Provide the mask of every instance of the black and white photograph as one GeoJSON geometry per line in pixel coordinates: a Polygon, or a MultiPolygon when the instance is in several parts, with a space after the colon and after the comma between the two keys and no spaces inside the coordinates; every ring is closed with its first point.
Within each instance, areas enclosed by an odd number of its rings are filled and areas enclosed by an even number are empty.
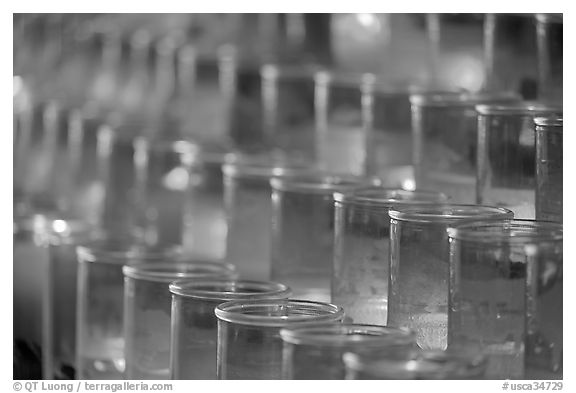
{"type": "MultiPolygon", "coordinates": [[[[130,13],[13,12],[13,65],[12,204],[13,228],[11,289],[13,372],[7,391],[189,391],[202,386],[191,380],[493,380],[485,391],[530,390],[564,390],[563,297],[563,13],[396,13],[334,13],[326,2],[322,13],[140,13],[135,2],[130,13]]],[[[216,382],[209,389],[231,389],[216,382]]]]}

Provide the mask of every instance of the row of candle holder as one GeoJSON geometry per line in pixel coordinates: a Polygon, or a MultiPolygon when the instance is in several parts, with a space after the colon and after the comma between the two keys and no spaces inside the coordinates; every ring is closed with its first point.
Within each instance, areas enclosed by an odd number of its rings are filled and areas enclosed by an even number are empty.
{"type": "MultiPolygon", "coordinates": [[[[529,220],[512,220],[511,210],[487,206],[448,204],[440,193],[366,187],[366,178],[344,179],[332,177],[297,176],[272,178],[271,183],[283,183],[272,192],[273,215],[271,255],[265,260],[239,260],[234,264],[202,263],[180,254],[179,248],[149,248],[132,241],[118,242],[118,232],[92,247],[75,247],[94,235],[89,226],[79,221],[39,216],[15,224],[15,333],[25,335],[31,321],[21,314],[32,313],[32,319],[43,316],[42,338],[47,375],[67,369],[74,362],[80,379],[120,377],[125,370],[127,378],[166,378],[171,358],[201,342],[216,342],[201,335],[198,342],[190,332],[175,333],[173,327],[186,322],[203,327],[202,316],[213,318],[214,305],[186,312],[185,301],[177,302],[182,291],[175,279],[222,276],[254,278],[255,274],[282,283],[284,296],[319,302],[341,314],[343,308],[350,322],[411,329],[416,343],[425,350],[446,350],[452,347],[479,348],[488,355],[486,378],[558,377],[562,369],[562,224],[529,220]],[[172,343],[183,341],[182,345],[170,346],[170,289],[174,295],[172,322],[172,343]],[[43,304],[34,304],[34,291],[42,291],[43,304]],[[65,306],[76,298],[76,307],[65,306]],[[179,306],[186,317],[178,317],[179,306]],[[55,364],[54,357],[67,364],[55,364]],[[28,280],[40,280],[35,286],[28,280]]],[[[253,356],[264,369],[274,363],[264,354],[262,359],[253,353],[275,349],[271,344],[262,346],[261,335],[254,332],[219,336],[221,358],[237,337],[245,339],[244,347],[231,350],[247,366],[253,356]]],[[[285,306],[261,308],[245,318],[229,322],[267,331],[267,324],[256,316],[287,317],[285,306]]],[[[218,368],[220,378],[257,378],[260,372],[267,378],[280,378],[280,374],[268,374],[254,365],[234,376],[218,368]]],[[[306,310],[298,310],[295,315],[308,315],[306,310]]],[[[227,292],[236,293],[232,283],[227,292]]],[[[179,378],[193,378],[184,372],[179,378]]],[[[254,225],[242,228],[249,233],[254,225]]],[[[245,249],[251,244],[239,241],[245,249]]]]}

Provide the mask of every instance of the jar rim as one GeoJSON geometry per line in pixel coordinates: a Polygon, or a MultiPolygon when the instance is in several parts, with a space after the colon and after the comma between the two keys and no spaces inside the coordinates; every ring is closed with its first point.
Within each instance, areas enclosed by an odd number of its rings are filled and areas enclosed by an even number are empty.
{"type": "Polygon", "coordinates": [[[238,153],[232,153],[225,156],[225,159],[222,165],[222,172],[226,177],[235,178],[257,179],[268,180],[272,177],[277,176],[290,175],[294,173],[317,170],[313,167],[309,167],[311,163],[302,161],[292,161],[281,155],[244,156],[238,153]]]}
{"type": "Polygon", "coordinates": [[[385,347],[405,345],[416,345],[416,337],[415,332],[405,328],[398,328],[369,324],[337,323],[328,323],[324,324],[318,324],[285,328],[280,330],[280,335],[284,342],[297,345],[318,345],[332,347],[385,347]]]}
{"type": "Polygon", "coordinates": [[[538,22],[547,23],[558,23],[563,24],[563,13],[539,13],[535,15],[535,17],[538,22]]]}
{"type": "Polygon", "coordinates": [[[322,194],[331,195],[337,192],[352,190],[359,187],[378,186],[382,184],[382,180],[376,177],[368,177],[352,175],[345,175],[321,173],[314,173],[310,173],[296,174],[292,176],[272,178],[270,184],[273,190],[302,193],[307,194],[322,194]]]}
{"type": "Polygon", "coordinates": [[[124,265],[122,269],[125,277],[145,281],[170,283],[176,280],[181,279],[216,278],[222,277],[229,278],[235,278],[237,274],[234,266],[230,264],[195,260],[191,261],[182,260],[178,262],[162,262],[142,263],[131,265],[124,265]]]}
{"type": "Polygon", "coordinates": [[[550,115],[552,116],[539,116],[534,118],[534,122],[538,130],[542,130],[559,131],[563,128],[563,116],[550,115]]]}
{"type": "Polygon", "coordinates": [[[341,321],[344,317],[344,311],[342,307],[332,304],[313,301],[293,299],[263,299],[259,300],[236,300],[223,303],[219,305],[215,308],[215,313],[219,320],[237,324],[267,327],[283,327],[295,323],[313,323],[335,321],[341,321]]]}
{"type": "Polygon", "coordinates": [[[366,187],[344,192],[334,192],[334,199],[337,205],[343,205],[362,206],[379,208],[382,207],[386,208],[391,207],[397,204],[406,204],[408,205],[445,202],[449,199],[444,193],[431,190],[408,190],[397,188],[375,187],[366,187]]]}
{"type": "Polygon", "coordinates": [[[131,261],[138,261],[147,262],[161,260],[179,261],[182,257],[182,247],[179,245],[156,245],[152,246],[144,243],[135,238],[127,237],[126,239],[101,237],[103,238],[94,239],[78,245],[76,249],[79,260],[83,262],[89,262],[115,264],[123,265],[131,261]]]}
{"type": "Polygon", "coordinates": [[[261,66],[260,73],[261,78],[266,81],[275,80],[294,79],[307,80],[312,83],[314,80],[314,76],[317,71],[324,70],[322,66],[311,64],[306,64],[302,66],[290,65],[283,65],[272,63],[268,63],[261,66]]]}
{"type": "Polygon", "coordinates": [[[466,92],[462,93],[451,92],[425,93],[416,93],[410,96],[410,100],[411,104],[420,107],[468,107],[473,108],[478,105],[486,103],[494,104],[496,103],[505,105],[509,103],[520,102],[521,98],[516,92],[503,90],[501,91],[490,91],[474,93],[470,93],[466,92]]]}
{"type": "Polygon", "coordinates": [[[483,104],[475,106],[476,111],[481,115],[513,115],[534,116],[550,114],[562,114],[563,109],[562,106],[556,105],[551,105],[546,103],[533,101],[520,101],[506,104],[483,104]]]}
{"type": "Polygon", "coordinates": [[[471,220],[488,220],[512,218],[514,213],[511,210],[500,207],[482,205],[460,204],[441,204],[429,204],[415,207],[405,206],[397,206],[388,211],[391,219],[402,221],[429,223],[448,223],[471,220]]]}
{"type": "Polygon", "coordinates": [[[282,283],[262,281],[250,280],[220,279],[197,279],[193,280],[185,279],[179,279],[170,284],[169,289],[172,294],[186,298],[226,301],[243,299],[276,298],[288,298],[291,294],[290,288],[282,283]]]}
{"type": "Polygon", "coordinates": [[[386,375],[392,375],[394,379],[410,379],[410,375],[422,379],[467,379],[484,374],[487,363],[487,357],[480,352],[447,350],[397,349],[389,351],[376,353],[352,353],[348,352],[343,355],[344,365],[351,370],[365,372],[371,376],[386,375]]]}
{"type": "Polygon", "coordinates": [[[503,243],[521,243],[544,242],[559,242],[563,241],[563,225],[559,222],[524,219],[510,219],[499,221],[490,221],[457,224],[451,227],[447,228],[449,238],[482,243],[490,243],[494,242],[503,243]]]}

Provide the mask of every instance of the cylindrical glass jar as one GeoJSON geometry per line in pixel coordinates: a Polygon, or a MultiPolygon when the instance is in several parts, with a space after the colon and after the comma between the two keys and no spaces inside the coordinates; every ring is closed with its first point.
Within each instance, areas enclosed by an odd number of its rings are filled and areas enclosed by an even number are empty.
{"type": "Polygon", "coordinates": [[[415,334],[408,330],[375,325],[331,323],[333,324],[325,324],[281,329],[280,334],[284,342],[283,353],[283,379],[308,380],[331,380],[344,379],[345,371],[342,356],[345,352],[386,351],[401,347],[409,347],[416,348],[415,334]]]}
{"type": "Polygon", "coordinates": [[[484,92],[473,94],[435,93],[414,94],[410,98],[412,109],[413,155],[413,164],[415,168],[416,188],[441,190],[451,197],[451,201],[455,203],[475,203],[477,132],[478,123],[475,105],[483,103],[503,103],[519,101],[520,97],[512,92],[484,92]]]}
{"type": "Polygon", "coordinates": [[[230,161],[225,163],[222,168],[224,179],[224,201],[226,212],[228,228],[226,243],[226,260],[235,265],[243,279],[270,280],[271,206],[271,196],[270,179],[276,176],[289,176],[295,169],[289,169],[283,160],[273,157],[247,158],[231,156],[230,161]]]}
{"type": "MultiPolygon", "coordinates": [[[[190,167],[194,156],[198,151],[198,146],[177,137],[158,135],[160,136],[139,136],[134,141],[134,160],[136,185],[135,196],[143,208],[137,212],[137,221],[149,241],[163,243],[182,244],[187,191],[189,186],[190,178],[190,167]]],[[[162,130],[163,133],[170,134],[171,130],[162,130]]],[[[153,132],[157,132],[154,128],[153,132]]]]}
{"type": "Polygon", "coordinates": [[[557,14],[536,14],[537,55],[538,57],[538,98],[550,102],[555,102],[562,103],[563,99],[562,95],[563,91],[563,47],[562,43],[563,31],[563,14],[559,13],[557,14]]]}
{"type": "Polygon", "coordinates": [[[108,232],[128,233],[132,236],[142,236],[144,224],[144,207],[142,191],[144,178],[138,174],[145,172],[141,169],[137,171],[138,165],[142,169],[141,160],[142,154],[137,155],[138,141],[143,132],[143,125],[135,123],[120,124],[116,120],[109,122],[113,125],[106,125],[98,130],[98,175],[100,184],[104,187],[105,193],[100,221],[100,225],[108,232]]]}
{"type": "Polygon", "coordinates": [[[236,300],[278,299],[287,298],[291,293],[290,289],[283,284],[263,281],[231,280],[178,280],[170,285],[170,290],[172,294],[172,304],[170,366],[171,379],[182,380],[203,380],[216,379],[217,327],[217,319],[214,313],[215,307],[224,302],[236,300]]]}
{"type": "Polygon", "coordinates": [[[483,31],[484,43],[483,65],[486,73],[485,89],[501,89],[518,91],[526,99],[535,99],[537,95],[535,83],[538,77],[537,40],[533,13],[490,13],[484,15],[483,31]],[[510,35],[511,30],[515,30],[518,34],[510,35]]]}
{"type": "Polygon", "coordinates": [[[450,273],[447,228],[457,222],[512,219],[512,212],[503,208],[476,205],[440,204],[415,207],[397,207],[390,210],[390,273],[388,301],[388,326],[410,328],[416,332],[418,345],[424,349],[447,349],[447,331],[449,284],[450,273]]]}
{"type": "Polygon", "coordinates": [[[397,206],[439,202],[443,202],[447,199],[443,194],[432,191],[411,191],[371,187],[343,193],[335,193],[334,250],[331,293],[331,302],[345,308],[347,317],[356,323],[365,323],[387,325],[387,312],[390,253],[389,238],[390,222],[389,209],[397,206]]]}
{"type": "Polygon", "coordinates": [[[190,261],[184,259],[176,263],[164,261],[127,266],[123,266],[124,280],[124,334],[125,378],[130,379],[168,379],[170,363],[170,341],[171,295],[169,289],[170,283],[178,279],[236,279],[235,267],[231,265],[212,262],[190,261]]]}
{"type": "Polygon", "coordinates": [[[552,116],[548,117],[535,117],[536,143],[536,219],[563,222],[563,117],[552,116]]]}
{"type": "Polygon", "coordinates": [[[266,64],[260,69],[261,85],[261,97],[263,108],[262,116],[264,136],[268,143],[293,157],[310,161],[314,161],[315,157],[315,84],[314,77],[317,67],[311,66],[280,66],[272,64],[266,64]]]}
{"type": "Polygon", "coordinates": [[[282,369],[283,343],[279,333],[282,328],[304,323],[311,324],[330,322],[342,322],[345,313],[341,307],[325,303],[300,300],[282,299],[274,300],[233,301],[221,304],[215,308],[215,313],[218,319],[217,363],[217,379],[282,379],[282,369]]]}
{"type": "Polygon", "coordinates": [[[450,350],[446,351],[432,350],[399,349],[378,353],[345,353],[343,358],[346,369],[346,380],[372,380],[376,379],[389,380],[476,380],[484,378],[486,367],[486,357],[477,352],[464,350],[450,350]]]}
{"type": "Polygon", "coordinates": [[[76,245],[85,243],[93,236],[98,235],[89,224],[81,220],[59,217],[48,222],[47,235],[49,246],[49,258],[46,273],[42,275],[44,282],[43,291],[42,334],[43,379],[75,379],[76,333],[76,307],[66,305],[75,305],[77,298],[77,280],[78,260],[76,254],[76,245]]]}
{"type": "Polygon", "coordinates": [[[372,116],[372,104],[375,76],[371,74],[349,74],[324,71],[319,71],[314,74],[315,142],[315,156],[320,168],[337,173],[360,175],[365,175],[373,166],[373,149],[370,149],[372,138],[371,120],[372,116]]]}
{"type": "MultiPolygon", "coordinates": [[[[32,353],[37,353],[42,343],[42,319],[44,300],[44,277],[46,277],[50,257],[48,245],[49,241],[48,231],[51,218],[44,215],[36,214],[22,217],[14,217],[13,232],[13,338],[16,345],[25,347],[32,353]]],[[[28,373],[32,378],[41,379],[42,373],[39,366],[35,371],[29,364],[25,366],[30,369],[28,373]]],[[[38,366],[42,360],[38,357],[38,366]]]]}
{"type": "Polygon", "coordinates": [[[334,247],[334,193],[362,187],[379,185],[380,179],[351,176],[331,176],[310,174],[272,179],[270,183],[272,188],[272,224],[271,279],[285,283],[293,290],[295,298],[322,301],[330,301],[330,294],[334,247]]]}
{"type": "Polygon", "coordinates": [[[475,107],[478,114],[478,154],[476,188],[476,203],[506,207],[514,211],[515,218],[535,218],[536,162],[536,149],[534,127],[534,117],[538,116],[555,114],[562,115],[562,108],[525,102],[515,104],[503,105],[479,105],[475,107]]]}
{"type": "Polygon", "coordinates": [[[76,339],[76,371],[78,379],[122,379],[125,367],[123,328],[123,290],[124,286],[122,269],[123,265],[159,261],[173,261],[180,258],[181,252],[179,248],[169,247],[148,247],[131,239],[110,238],[107,233],[104,239],[91,242],[77,248],[78,263],[78,273],[76,339]]]}
{"type": "Polygon", "coordinates": [[[416,94],[451,94],[458,95],[463,93],[459,90],[449,91],[437,91],[428,86],[413,84],[395,84],[385,83],[377,80],[374,89],[370,113],[371,117],[372,139],[369,148],[374,150],[373,154],[374,158],[368,173],[381,177],[385,187],[411,189],[415,189],[414,169],[412,157],[413,141],[411,118],[411,108],[410,97],[416,94]]]}
{"type": "Polygon", "coordinates": [[[44,211],[55,210],[57,203],[54,197],[54,176],[58,174],[60,168],[56,168],[56,159],[60,161],[64,155],[59,153],[59,136],[60,128],[58,123],[62,120],[63,115],[61,105],[55,100],[31,100],[22,105],[18,105],[15,109],[15,119],[16,137],[14,149],[14,175],[15,205],[20,209],[24,209],[28,211],[44,211]]]}
{"type": "Polygon", "coordinates": [[[522,220],[498,221],[461,224],[448,229],[450,246],[450,271],[449,345],[478,346],[488,355],[487,377],[493,379],[562,379],[563,329],[563,266],[562,257],[563,235],[562,224],[544,221],[522,220]]]}
{"type": "Polygon", "coordinates": [[[186,215],[184,221],[184,233],[183,244],[184,252],[199,258],[207,258],[217,260],[225,259],[227,230],[226,215],[224,206],[222,165],[230,155],[222,145],[210,146],[201,144],[198,151],[192,156],[186,201],[186,215]]]}
{"type": "Polygon", "coordinates": [[[110,157],[103,149],[102,143],[106,144],[106,121],[104,112],[92,102],[71,110],[68,120],[68,128],[67,169],[69,173],[63,192],[63,197],[61,203],[62,210],[73,216],[86,221],[96,226],[101,219],[106,190],[99,172],[100,168],[105,167],[110,157]]]}

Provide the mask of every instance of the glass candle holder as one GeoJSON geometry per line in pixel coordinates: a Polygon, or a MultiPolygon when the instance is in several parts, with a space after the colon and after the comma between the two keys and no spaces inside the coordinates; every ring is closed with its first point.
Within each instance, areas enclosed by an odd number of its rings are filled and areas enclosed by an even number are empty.
{"type": "Polygon", "coordinates": [[[563,222],[563,117],[552,116],[548,117],[535,117],[536,143],[536,219],[563,222]]]}
{"type": "Polygon", "coordinates": [[[234,147],[240,151],[249,152],[260,151],[269,147],[269,141],[264,130],[263,117],[264,112],[262,99],[263,89],[259,66],[250,59],[241,58],[239,51],[235,47],[227,45],[221,49],[222,56],[219,60],[220,78],[220,85],[225,98],[229,114],[228,134],[234,147]]]}
{"type": "Polygon", "coordinates": [[[281,329],[280,334],[284,342],[283,357],[283,379],[308,380],[336,380],[345,378],[345,370],[342,355],[346,352],[387,351],[400,347],[416,347],[415,334],[409,330],[392,328],[375,325],[334,323],[281,329]]]}
{"type": "Polygon", "coordinates": [[[455,203],[475,203],[476,168],[477,154],[477,130],[478,124],[475,106],[482,103],[503,103],[519,101],[520,97],[512,92],[494,92],[470,94],[441,93],[429,94],[415,94],[410,97],[412,108],[413,154],[413,164],[415,168],[416,188],[441,190],[451,197],[451,201],[455,203]]]}
{"type": "Polygon", "coordinates": [[[363,175],[367,173],[373,159],[372,154],[373,150],[368,148],[372,140],[371,117],[372,104],[375,76],[371,74],[346,74],[324,71],[317,71],[314,76],[315,87],[314,94],[316,149],[315,156],[321,169],[337,173],[359,175],[363,175]]]}
{"type": "Polygon", "coordinates": [[[437,203],[446,201],[446,195],[432,191],[411,191],[373,187],[356,190],[344,193],[335,193],[334,250],[331,293],[331,302],[343,306],[348,317],[355,323],[365,323],[387,325],[389,266],[390,262],[390,243],[389,238],[390,224],[389,209],[400,206],[427,203],[437,203]]]}
{"type": "Polygon", "coordinates": [[[315,84],[314,77],[317,67],[311,66],[280,66],[272,64],[265,64],[260,71],[262,89],[263,119],[263,130],[268,143],[295,158],[311,161],[315,161],[315,84]]]}
{"type": "Polygon", "coordinates": [[[61,208],[67,215],[79,218],[95,226],[99,224],[103,213],[105,193],[105,187],[101,177],[100,169],[105,167],[110,156],[106,154],[105,148],[106,138],[102,136],[106,134],[106,115],[93,103],[89,102],[79,107],[72,108],[68,116],[67,167],[68,175],[66,179],[67,183],[63,186],[63,196],[61,202],[61,208]]]}
{"type": "Polygon", "coordinates": [[[562,253],[563,237],[562,224],[542,221],[524,220],[503,220],[505,221],[470,223],[457,225],[449,229],[451,277],[449,331],[449,348],[453,345],[478,347],[488,355],[487,379],[562,379],[563,325],[563,274],[562,253]]]}
{"type": "Polygon", "coordinates": [[[412,150],[413,140],[411,118],[411,109],[410,96],[417,94],[462,94],[460,90],[448,91],[437,91],[425,85],[392,83],[387,83],[377,78],[374,88],[370,122],[373,130],[371,142],[368,147],[372,152],[373,158],[368,173],[381,177],[386,187],[410,189],[415,189],[414,169],[412,157],[412,150]]]}
{"type": "Polygon", "coordinates": [[[76,371],[78,379],[122,379],[125,367],[123,324],[123,291],[124,286],[122,269],[123,265],[159,261],[169,261],[180,257],[181,253],[180,248],[159,246],[150,247],[130,239],[123,239],[106,233],[102,240],[97,240],[81,246],[77,247],[78,265],[78,273],[76,339],[76,371]]]}
{"type": "Polygon", "coordinates": [[[92,226],[84,221],[63,217],[49,220],[46,234],[49,244],[49,257],[46,272],[42,275],[44,282],[43,290],[42,331],[42,351],[43,379],[75,379],[76,333],[76,318],[77,278],[78,262],[76,254],[76,245],[85,243],[92,237],[97,235],[92,226]]]}
{"type": "Polygon", "coordinates": [[[501,105],[479,105],[475,107],[478,113],[478,153],[476,191],[476,203],[507,207],[513,211],[516,218],[526,218],[531,219],[535,218],[536,162],[536,149],[534,127],[534,117],[544,115],[557,114],[562,115],[562,108],[534,103],[522,102],[517,104],[501,105]]]}
{"type": "MultiPolygon", "coordinates": [[[[33,351],[39,351],[42,341],[42,311],[44,303],[44,281],[42,277],[46,277],[50,256],[48,247],[49,241],[48,233],[50,217],[45,215],[36,214],[22,217],[14,217],[13,239],[13,337],[16,342],[21,342],[27,346],[33,351]]],[[[36,378],[41,379],[41,373],[39,369],[36,378]]]]}
{"type": "Polygon", "coordinates": [[[373,380],[377,379],[388,380],[473,380],[484,379],[487,361],[485,356],[476,352],[461,350],[450,350],[446,351],[432,350],[399,349],[378,353],[369,353],[365,354],[345,353],[343,359],[346,369],[346,379],[353,380],[373,380]]]}
{"type": "Polygon", "coordinates": [[[271,207],[271,198],[270,179],[276,176],[287,176],[296,170],[288,167],[284,160],[273,157],[243,158],[239,156],[229,162],[225,163],[222,168],[224,179],[224,202],[226,211],[228,230],[226,241],[226,260],[234,264],[237,268],[240,275],[245,279],[266,280],[270,279],[271,207]]]}
{"type": "Polygon", "coordinates": [[[563,14],[536,14],[537,55],[538,59],[538,98],[550,102],[555,102],[562,103],[563,99],[562,95],[563,89],[563,47],[562,43],[563,31],[563,14]]]}
{"type": "Polygon", "coordinates": [[[211,380],[216,379],[217,327],[217,319],[214,313],[215,307],[224,302],[236,300],[278,299],[290,297],[291,290],[283,284],[270,282],[242,280],[209,280],[199,279],[194,281],[186,280],[179,280],[169,285],[172,296],[171,343],[171,358],[170,367],[171,379],[182,380],[211,380]]]}
{"type": "Polygon", "coordinates": [[[22,209],[29,211],[42,211],[47,212],[57,210],[57,202],[55,192],[59,189],[52,183],[62,178],[60,170],[64,155],[59,153],[63,149],[59,148],[61,136],[62,121],[65,117],[60,103],[55,100],[34,100],[16,108],[16,125],[18,135],[15,148],[15,180],[14,187],[22,209]]]}
{"type": "MultiPolygon", "coordinates": [[[[190,169],[193,159],[193,155],[197,153],[199,147],[176,136],[168,136],[156,135],[154,136],[139,136],[134,140],[135,196],[141,202],[141,210],[137,212],[141,227],[149,241],[174,244],[182,244],[183,238],[186,200],[190,179],[190,169]]],[[[169,129],[162,132],[169,133],[169,129]]]]}
{"type": "Polygon", "coordinates": [[[281,328],[303,323],[312,324],[331,322],[342,322],[345,313],[341,307],[326,303],[298,300],[285,299],[277,300],[230,301],[216,306],[215,313],[218,319],[217,364],[217,379],[248,379],[269,380],[282,378],[282,360],[283,344],[280,334],[281,328]]]}
{"type": "Polygon", "coordinates": [[[223,177],[222,166],[231,153],[226,153],[226,149],[219,145],[206,145],[200,144],[197,152],[192,155],[190,166],[190,174],[186,202],[186,215],[184,221],[184,229],[183,244],[184,252],[199,258],[208,258],[214,260],[221,260],[225,258],[227,229],[226,214],[224,204],[223,177]]]}
{"type": "Polygon", "coordinates": [[[379,179],[351,176],[329,176],[310,173],[299,176],[272,179],[270,183],[272,188],[272,225],[271,276],[273,280],[285,283],[293,290],[295,298],[329,302],[331,283],[334,247],[334,193],[379,184],[379,179]]]}
{"type": "Polygon", "coordinates": [[[490,13],[484,15],[483,31],[484,49],[483,61],[486,77],[484,88],[491,89],[502,89],[519,91],[525,99],[535,99],[537,94],[537,86],[536,81],[538,77],[537,39],[533,13],[490,13]],[[513,29],[520,33],[513,37],[508,33],[513,29]],[[518,50],[522,46],[522,51],[518,50]]]}
{"type": "Polygon", "coordinates": [[[171,295],[169,289],[169,284],[178,279],[236,278],[236,274],[233,265],[210,262],[193,261],[188,262],[184,260],[177,263],[158,262],[123,266],[124,280],[124,330],[125,378],[130,379],[168,379],[170,363],[170,337],[171,295]]]}
{"type": "Polygon", "coordinates": [[[418,345],[424,349],[447,349],[447,331],[449,284],[450,273],[447,228],[457,222],[505,219],[512,218],[512,212],[503,208],[476,205],[441,204],[416,207],[397,207],[390,210],[390,268],[388,302],[388,326],[410,328],[416,332],[418,345]]]}
{"type": "Polygon", "coordinates": [[[98,166],[99,180],[105,190],[104,200],[100,222],[101,226],[108,232],[129,233],[135,236],[143,236],[144,206],[141,191],[144,186],[142,175],[138,178],[136,161],[141,160],[146,156],[140,154],[137,160],[135,152],[137,148],[136,143],[143,132],[141,124],[134,123],[130,124],[122,124],[116,119],[111,119],[110,123],[104,126],[98,130],[98,166]]]}

